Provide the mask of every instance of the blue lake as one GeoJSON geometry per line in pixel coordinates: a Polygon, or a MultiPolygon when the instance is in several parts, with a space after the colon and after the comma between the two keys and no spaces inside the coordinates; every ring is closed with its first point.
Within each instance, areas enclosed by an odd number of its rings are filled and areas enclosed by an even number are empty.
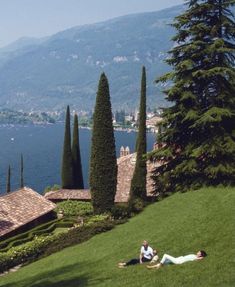
{"type": "MultiPolygon", "coordinates": [[[[25,185],[32,188],[41,194],[47,185],[61,184],[60,176],[62,151],[64,132],[64,124],[47,125],[7,126],[0,126],[0,194],[5,193],[6,185],[7,170],[9,165],[11,166],[11,190],[15,190],[19,188],[20,180],[20,155],[23,154],[24,160],[24,179],[25,185]]],[[[88,187],[88,177],[91,137],[91,130],[85,129],[80,129],[79,132],[83,172],[85,187],[88,187]]],[[[132,153],[134,151],[136,136],[135,132],[116,131],[115,134],[117,156],[119,156],[120,146],[129,146],[132,153]]],[[[151,150],[155,141],[156,135],[149,133],[147,137],[148,150],[151,150]]]]}

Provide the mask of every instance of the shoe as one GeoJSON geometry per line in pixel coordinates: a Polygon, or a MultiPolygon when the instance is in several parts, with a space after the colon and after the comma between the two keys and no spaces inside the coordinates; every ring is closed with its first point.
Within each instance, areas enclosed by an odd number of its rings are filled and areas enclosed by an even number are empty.
{"type": "Polygon", "coordinates": [[[126,265],[119,265],[118,268],[126,268],[126,265]]]}
{"type": "Polygon", "coordinates": [[[125,262],[120,262],[119,261],[118,266],[124,266],[125,268],[126,264],[125,262]]]}

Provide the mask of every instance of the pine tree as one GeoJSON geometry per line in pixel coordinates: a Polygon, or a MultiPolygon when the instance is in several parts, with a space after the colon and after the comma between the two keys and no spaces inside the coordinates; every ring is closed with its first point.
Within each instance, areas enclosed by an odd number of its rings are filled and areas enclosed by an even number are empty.
{"type": "Polygon", "coordinates": [[[62,188],[67,189],[72,189],[73,187],[73,163],[72,158],[71,143],[71,139],[70,120],[70,110],[69,106],[67,106],[66,117],[65,125],[64,144],[63,148],[62,167],[61,177],[62,181],[62,188]]]}
{"type": "Polygon", "coordinates": [[[235,58],[234,51],[235,29],[234,16],[231,10],[234,1],[222,0],[190,0],[188,4],[188,9],[175,19],[173,25],[178,31],[173,40],[177,43],[169,53],[170,57],[166,62],[173,67],[173,71],[161,77],[158,81],[170,82],[171,86],[164,92],[171,103],[170,107],[165,109],[163,115],[163,125],[164,131],[160,137],[160,142],[163,147],[157,150],[154,157],[155,161],[160,159],[163,164],[155,170],[155,187],[158,192],[184,191],[190,188],[195,189],[203,185],[235,184],[235,132],[234,128],[235,116],[235,72],[234,68],[235,58]]]}
{"type": "Polygon", "coordinates": [[[136,161],[135,168],[133,176],[131,183],[130,194],[130,203],[137,198],[144,200],[146,199],[146,177],[147,173],[146,160],[144,157],[146,153],[146,72],[145,67],[142,68],[141,91],[140,101],[139,116],[139,128],[136,145],[136,161]]]}
{"type": "Polygon", "coordinates": [[[80,153],[79,136],[78,122],[78,118],[77,114],[75,114],[74,119],[73,138],[72,150],[73,166],[73,178],[74,176],[73,184],[73,188],[78,189],[84,189],[83,177],[82,170],[81,157],[80,153]]]}
{"type": "Polygon", "coordinates": [[[97,95],[95,108],[93,118],[93,125],[92,140],[90,164],[90,191],[91,189],[92,202],[95,213],[102,213],[110,210],[113,206],[115,197],[117,181],[117,168],[115,146],[115,141],[112,120],[112,115],[110,97],[108,80],[105,74],[102,72],[99,82],[97,95]]]}
{"type": "Polygon", "coordinates": [[[9,164],[7,175],[6,191],[8,193],[10,193],[11,189],[11,168],[9,164]]]}
{"type": "Polygon", "coordinates": [[[24,186],[24,173],[23,175],[24,170],[23,157],[22,153],[21,155],[21,159],[20,172],[20,187],[23,188],[24,186]]]}

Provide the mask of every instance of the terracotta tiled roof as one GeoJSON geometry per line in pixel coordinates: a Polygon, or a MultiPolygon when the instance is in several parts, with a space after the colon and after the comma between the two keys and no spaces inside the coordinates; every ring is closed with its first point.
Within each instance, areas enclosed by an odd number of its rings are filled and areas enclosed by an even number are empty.
{"type": "Polygon", "coordinates": [[[31,189],[25,187],[25,188],[18,190],[2,196],[0,196],[0,236],[2,236],[46,214],[53,210],[56,206],[55,204],[49,201],[39,194],[31,189]]]}
{"type": "Polygon", "coordinates": [[[47,192],[45,195],[45,198],[49,200],[65,200],[69,199],[84,200],[89,200],[91,199],[90,190],[84,190],[86,189],[80,190],[62,189],[59,190],[47,192]]]}

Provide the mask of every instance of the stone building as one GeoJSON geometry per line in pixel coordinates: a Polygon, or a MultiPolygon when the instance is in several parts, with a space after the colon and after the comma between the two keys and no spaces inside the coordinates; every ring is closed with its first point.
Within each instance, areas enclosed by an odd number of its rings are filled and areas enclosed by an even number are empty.
{"type": "Polygon", "coordinates": [[[0,197],[0,238],[3,239],[10,237],[22,232],[26,231],[35,226],[39,224],[47,221],[54,217],[54,210],[56,206],[55,204],[48,200],[38,193],[29,188],[24,187],[24,188],[7,194],[0,197]]]}
{"type": "MultiPolygon", "coordinates": [[[[136,153],[134,153],[130,154],[129,149],[128,147],[128,153],[127,154],[122,156],[122,154],[120,151],[120,156],[117,160],[118,168],[118,175],[117,179],[118,183],[117,186],[117,190],[115,198],[115,202],[127,202],[129,199],[130,192],[131,182],[133,176],[136,160],[136,153]]],[[[155,199],[153,198],[157,196],[153,194],[153,190],[154,192],[153,185],[153,181],[151,178],[152,172],[155,166],[155,164],[150,162],[151,161],[147,161],[147,177],[146,181],[147,181],[146,187],[147,191],[147,196],[151,199],[155,199]]]]}
{"type": "MultiPolygon", "coordinates": [[[[123,145],[120,150],[120,156],[117,160],[118,169],[117,182],[117,189],[115,199],[115,203],[123,203],[128,202],[129,198],[130,191],[131,181],[134,171],[136,159],[136,153],[130,154],[130,150],[129,147],[124,148],[123,145]]],[[[45,198],[54,202],[57,202],[69,199],[71,200],[90,201],[91,197],[89,190],[74,190],[63,189],[56,191],[51,191],[45,194],[45,198]]],[[[153,170],[156,165],[148,161],[147,164],[147,195],[150,199],[154,199],[157,195],[153,195],[153,182],[151,176],[153,170]]]]}

